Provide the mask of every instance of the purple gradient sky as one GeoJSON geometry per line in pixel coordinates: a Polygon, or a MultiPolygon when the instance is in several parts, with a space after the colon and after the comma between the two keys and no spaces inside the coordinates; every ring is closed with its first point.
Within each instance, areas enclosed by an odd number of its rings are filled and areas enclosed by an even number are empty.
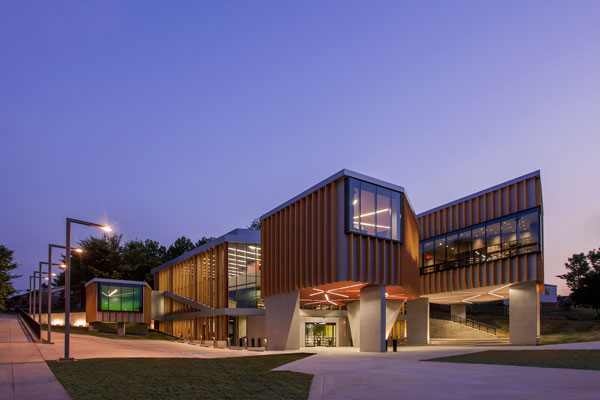
{"type": "MultiPolygon", "coordinates": [[[[246,226],[251,220],[340,169],[347,168],[404,186],[417,213],[536,169],[541,169],[545,208],[546,282],[555,284],[568,255],[600,246],[600,193],[598,155],[600,144],[600,1],[459,2],[197,2],[102,2],[3,2],[0,6],[0,242],[15,250],[21,274],[28,275],[47,254],[48,242],[64,243],[64,217],[110,222],[128,239],[151,238],[167,245],[182,234],[195,239],[246,226]]],[[[77,240],[95,231],[77,227],[72,237],[77,240]]],[[[29,282],[21,277],[16,286],[22,290],[29,282]]]]}

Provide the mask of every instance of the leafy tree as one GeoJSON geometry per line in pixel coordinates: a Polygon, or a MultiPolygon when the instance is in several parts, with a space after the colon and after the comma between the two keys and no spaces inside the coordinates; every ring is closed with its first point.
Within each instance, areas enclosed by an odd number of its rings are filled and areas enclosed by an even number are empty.
{"type": "Polygon", "coordinates": [[[199,247],[215,239],[214,237],[205,237],[203,236],[202,238],[198,240],[195,244],[195,248],[199,247]]]}
{"type": "Polygon", "coordinates": [[[196,247],[192,241],[188,238],[184,236],[180,236],[182,237],[177,238],[173,244],[168,248],[166,255],[166,261],[171,260],[189,251],[194,249],[196,247]]]}
{"type": "Polygon", "coordinates": [[[256,217],[248,226],[247,229],[256,230],[260,230],[260,218],[256,217]]]}
{"type": "Polygon", "coordinates": [[[16,291],[12,284],[12,280],[19,277],[11,272],[19,266],[14,261],[13,257],[15,252],[0,244],[0,310],[4,310],[6,307],[6,299],[16,292],[16,291]]]}
{"type": "Polygon", "coordinates": [[[156,241],[146,239],[145,241],[137,240],[132,240],[125,243],[122,247],[122,272],[129,280],[146,281],[152,286],[153,282],[153,277],[151,270],[165,262],[167,252],[166,248],[156,241]]]}
{"type": "Polygon", "coordinates": [[[576,254],[569,258],[565,266],[567,270],[567,274],[559,275],[558,277],[566,280],[566,284],[572,291],[571,299],[577,304],[594,307],[600,319],[600,249],[593,249],[586,254],[582,253],[576,254]]]}

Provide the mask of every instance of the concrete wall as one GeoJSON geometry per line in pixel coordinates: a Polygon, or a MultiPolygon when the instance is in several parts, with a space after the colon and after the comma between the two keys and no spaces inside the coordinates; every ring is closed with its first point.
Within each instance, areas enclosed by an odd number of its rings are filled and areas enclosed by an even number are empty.
{"type": "MultiPolygon", "coordinates": [[[[70,315],[70,326],[88,327],[88,323],[86,321],[86,312],[71,312],[70,315]]],[[[65,313],[52,313],[52,326],[56,325],[63,326],[65,325],[65,313]]],[[[42,324],[47,324],[47,312],[42,315],[42,324]]],[[[38,322],[38,314],[36,314],[34,319],[38,322]]]]}
{"type": "Polygon", "coordinates": [[[386,320],[386,311],[385,286],[367,286],[360,290],[360,352],[386,352],[385,336],[386,320]]]}
{"type": "Polygon", "coordinates": [[[401,309],[403,302],[402,300],[386,300],[386,326],[384,338],[387,339],[397,319],[401,309]]]}
{"type": "Polygon", "coordinates": [[[161,320],[164,315],[164,300],[163,291],[158,291],[152,290],[151,295],[151,320],[161,320]]]}
{"type": "Polygon", "coordinates": [[[300,345],[299,340],[299,290],[285,293],[264,297],[266,316],[266,322],[268,343],[267,350],[298,350],[300,345]]]}
{"type": "Polygon", "coordinates": [[[540,317],[539,312],[540,308],[539,303],[539,290],[537,282],[533,281],[512,285],[509,289],[509,297],[510,301],[509,312],[509,332],[511,345],[536,345],[539,334],[539,327],[540,317]]]}
{"type": "Polygon", "coordinates": [[[260,343],[260,347],[264,346],[264,341],[267,337],[267,332],[266,317],[262,316],[246,316],[246,326],[248,341],[248,346],[252,346],[252,339],[256,340],[255,341],[255,346],[259,346],[259,338],[262,343],[260,343]]]}
{"type": "Polygon", "coordinates": [[[451,304],[451,315],[454,316],[458,317],[462,319],[466,319],[466,303],[460,303],[456,304],[451,304]]]}
{"type": "Polygon", "coordinates": [[[351,338],[352,336],[353,347],[360,348],[360,301],[358,301],[347,304],[347,312],[350,328],[351,338]]]}
{"type": "Polygon", "coordinates": [[[406,315],[407,327],[407,344],[412,345],[425,345],[429,343],[429,331],[430,327],[429,316],[429,298],[419,298],[421,299],[409,300],[407,303],[407,311],[406,315]]]}

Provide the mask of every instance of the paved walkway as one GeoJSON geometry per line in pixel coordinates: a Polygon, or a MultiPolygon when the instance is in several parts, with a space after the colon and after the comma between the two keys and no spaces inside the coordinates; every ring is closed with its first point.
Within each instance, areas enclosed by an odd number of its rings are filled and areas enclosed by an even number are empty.
{"type": "MultiPolygon", "coordinates": [[[[600,371],[454,363],[426,362],[421,360],[445,356],[490,350],[495,348],[465,348],[434,346],[419,347],[401,347],[398,353],[360,353],[349,348],[332,351],[320,351],[317,355],[282,366],[276,369],[294,371],[314,374],[309,400],[326,399],[330,400],[407,398],[414,399],[454,399],[458,400],[477,399],[571,399],[600,399],[600,371]]],[[[502,346],[497,348],[505,350],[584,349],[600,349],[600,342],[531,347],[502,346]]]]}
{"type": "Polygon", "coordinates": [[[66,392],[50,370],[44,360],[36,344],[29,341],[21,324],[18,316],[10,314],[0,314],[0,400],[27,399],[61,400],[70,398],[66,392]]]}

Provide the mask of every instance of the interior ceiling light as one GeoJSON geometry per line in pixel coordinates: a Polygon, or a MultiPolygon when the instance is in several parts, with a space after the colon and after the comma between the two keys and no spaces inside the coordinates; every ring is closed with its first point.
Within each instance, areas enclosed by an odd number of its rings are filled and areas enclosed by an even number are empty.
{"type": "Polygon", "coordinates": [[[389,211],[391,210],[388,208],[380,210],[379,210],[372,212],[366,213],[358,216],[354,216],[354,219],[365,217],[373,215],[384,212],[389,211]]]}

